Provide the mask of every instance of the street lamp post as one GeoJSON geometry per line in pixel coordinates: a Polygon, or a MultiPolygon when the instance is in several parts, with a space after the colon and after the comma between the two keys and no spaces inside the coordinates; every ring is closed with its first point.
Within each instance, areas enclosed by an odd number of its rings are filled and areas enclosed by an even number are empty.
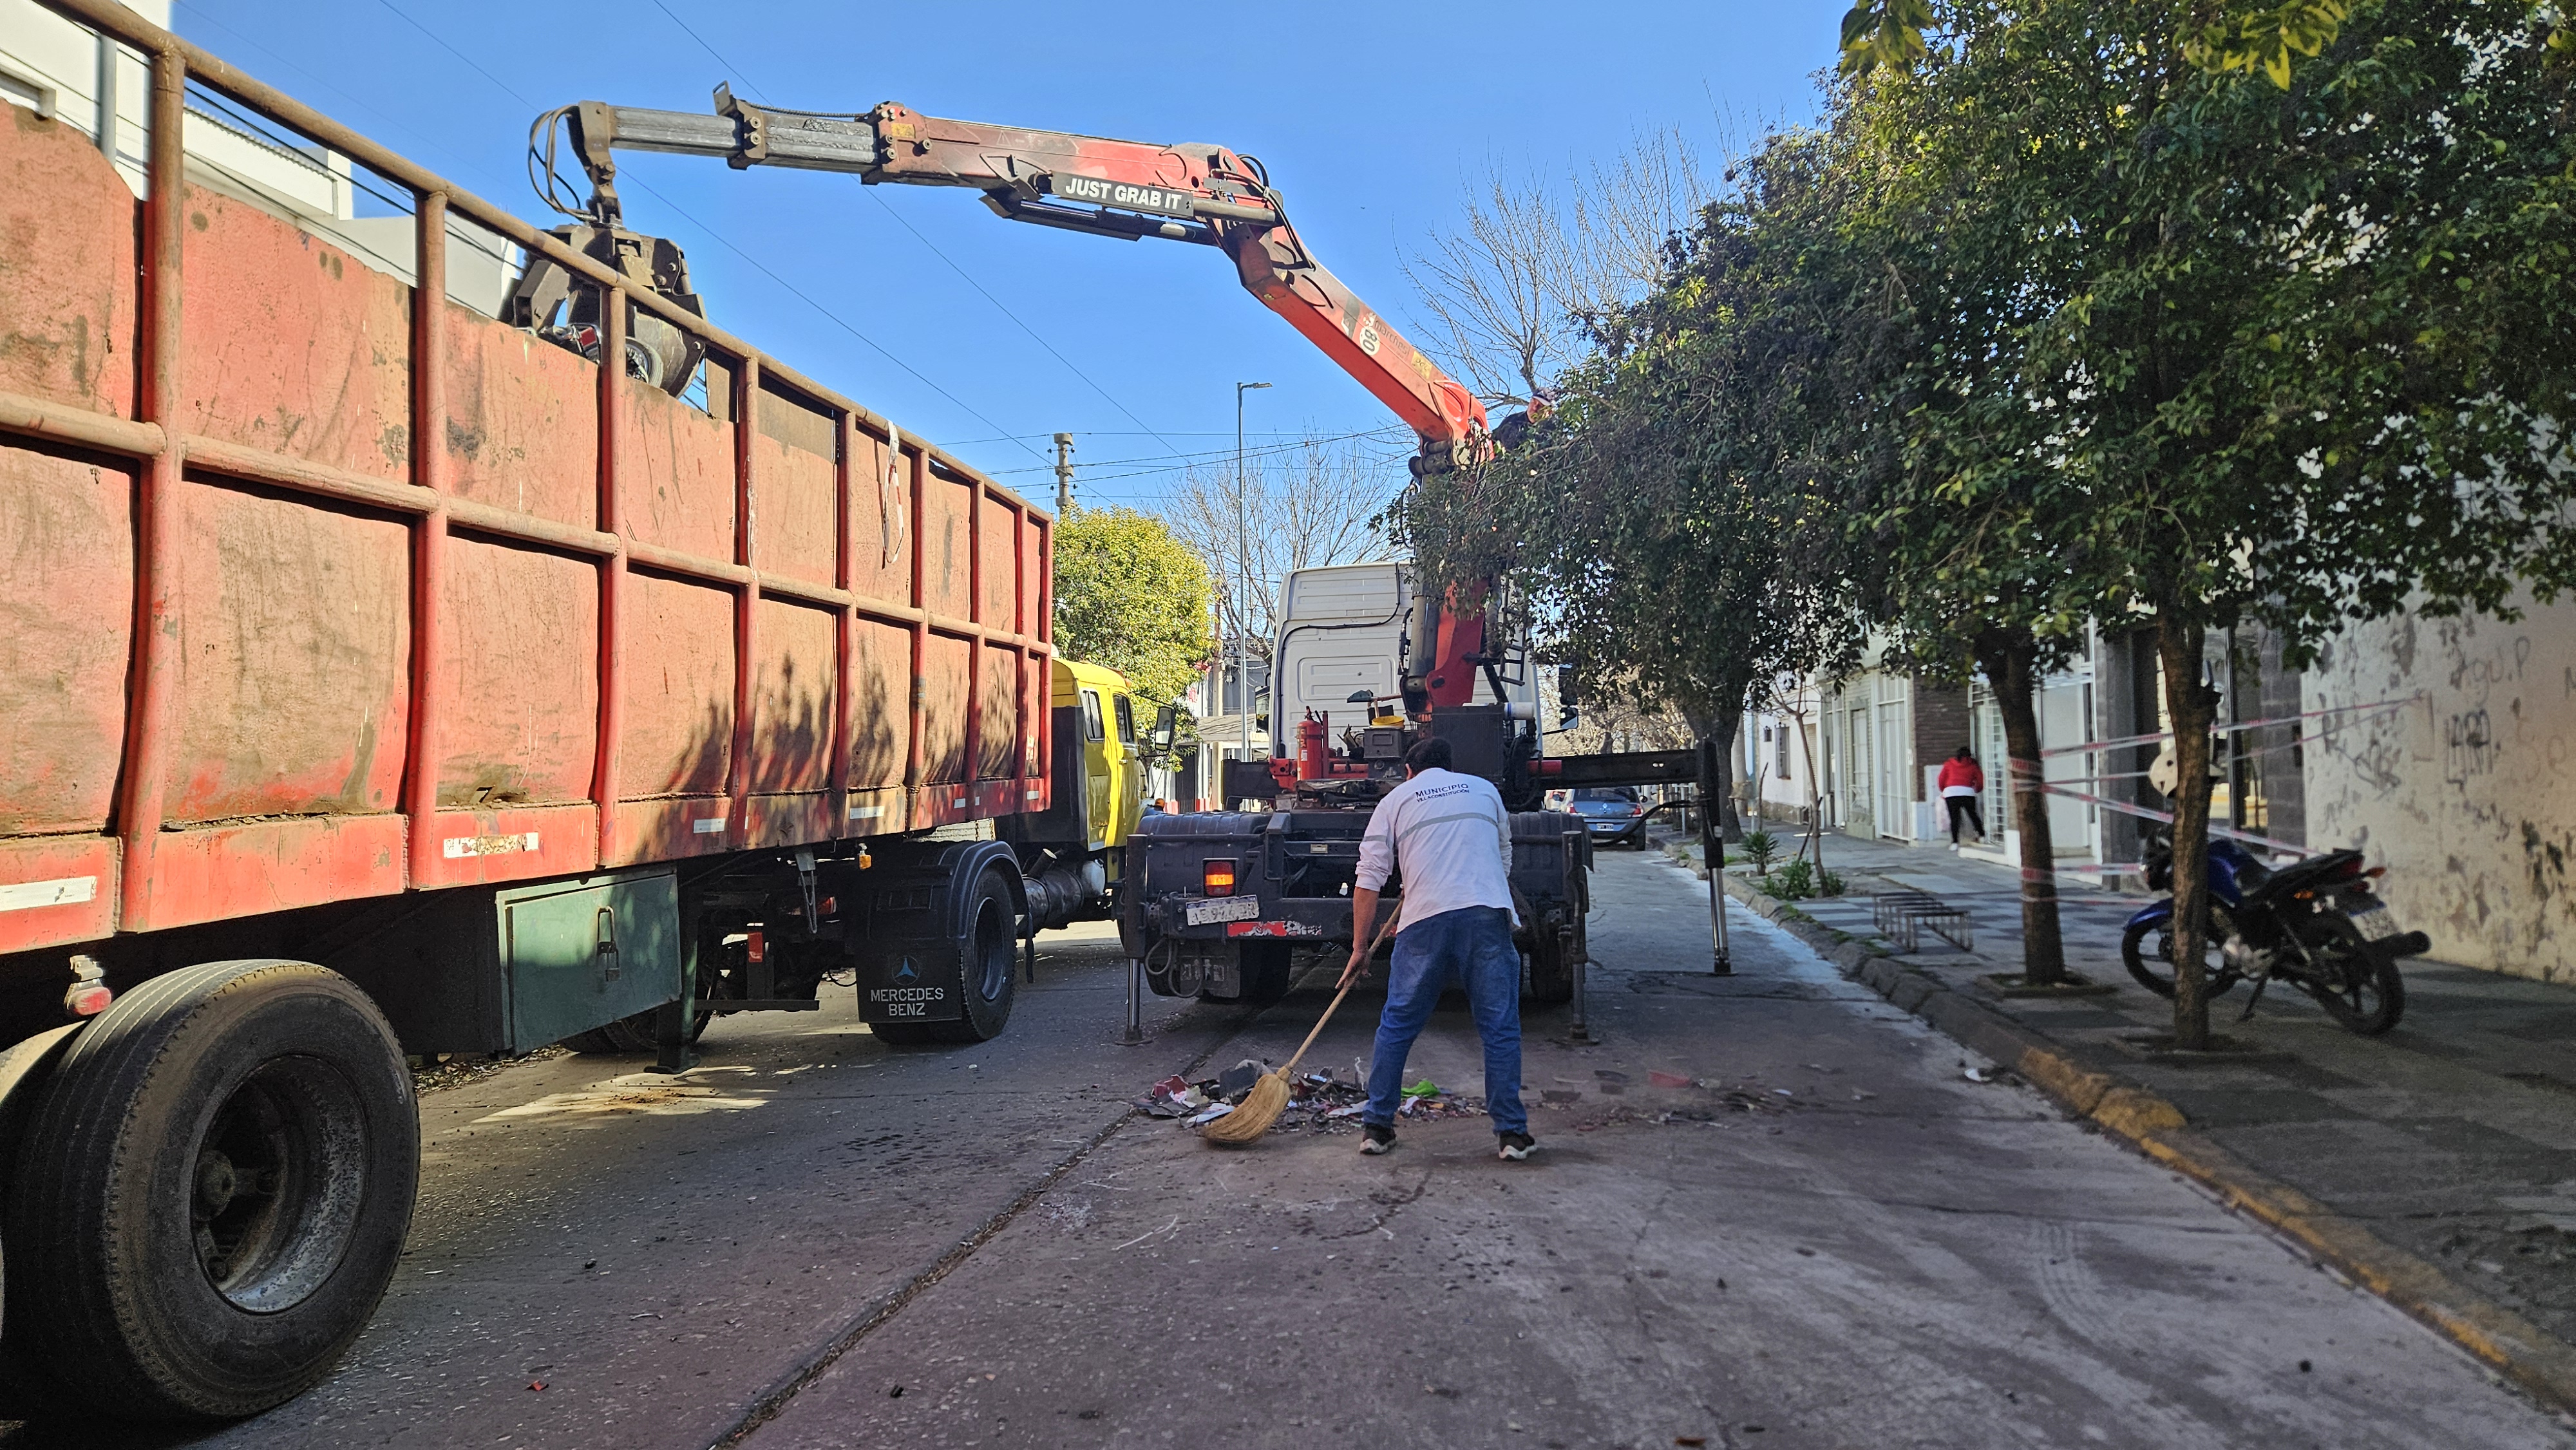
{"type": "Polygon", "coordinates": [[[1237,492],[1238,533],[1238,635],[1235,646],[1240,715],[1240,759],[1251,760],[1251,692],[1248,675],[1249,656],[1248,641],[1244,636],[1252,595],[1249,584],[1248,527],[1244,434],[1244,396],[1247,391],[1273,387],[1270,382],[1240,382],[1236,383],[1238,410],[1237,492]]]}

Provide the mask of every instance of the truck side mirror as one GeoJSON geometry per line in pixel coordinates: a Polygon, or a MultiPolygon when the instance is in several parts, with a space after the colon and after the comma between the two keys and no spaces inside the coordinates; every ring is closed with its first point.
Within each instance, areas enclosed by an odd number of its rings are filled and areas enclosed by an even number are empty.
{"type": "Polygon", "coordinates": [[[1557,669],[1557,692],[1561,707],[1571,719],[1580,706],[1579,688],[1575,668],[1571,665],[1560,665],[1557,669]]]}
{"type": "Polygon", "coordinates": [[[1177,710],[1175,706],[1167,704],[1158,709],[1152,728],[1148,733],[1147,742],[1154,753],[1161,754],[1171,752],[1177,736],[1177,710]]]}

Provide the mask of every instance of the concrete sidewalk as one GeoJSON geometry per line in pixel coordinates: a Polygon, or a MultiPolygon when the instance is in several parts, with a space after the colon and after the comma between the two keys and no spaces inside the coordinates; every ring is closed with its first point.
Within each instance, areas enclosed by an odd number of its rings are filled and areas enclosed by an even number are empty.
{"type": "MultiPolygon", "coordinates": [[[[2149,1059],[2126,1040],[2171,1028],[2171,1004],[2134,983],[2118,958],[2123,921],[2152,897],[2099,891],[2079,877],[2061,877],[2061,919],[2069,969],[2110,993],[2052,1000],[2000,997],[1983,978],[2022,970],[2017,870],[1955,855],[1945,845],[1915,846],[1827,835],[1825,864],[1847,879],[1844,897],[1795,902],[1794,911],[2046,1039],[2079,1067],[2173,1104],[2203,1139],[2450,1275],[2458,1285],[2526,1318],[2564,1343],[2576,1343],[2576,990],[2413,958],[2405,964],[2407,1008],[2399,1027],[2375,1040],[2345,1033],[2309,998],[2283,985],[2265,995],[2251,1020],[2237,1021],[2249,990],[2241,985],[2215,1003],[2213,1028],[2256,1052],[2232,1061],[2183,1064],[2149,1059]],[[1966,913],[1973,924],[1973,953],[1923,931],[1914,953],[1882,940],[1872,926],[1872,895],[1893,890],[1927,891],[1966,913]]],[[[1757,883],[1746,865],[1730,866],[1732,893],[1750,898],[1757,883]]],[[[1696,844],[1665,848],[1696,865],[1696,844]]]]}

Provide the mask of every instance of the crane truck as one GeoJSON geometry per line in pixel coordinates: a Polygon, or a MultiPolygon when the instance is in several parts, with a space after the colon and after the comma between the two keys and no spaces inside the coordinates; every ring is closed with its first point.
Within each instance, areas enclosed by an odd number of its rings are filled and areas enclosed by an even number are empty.
{"type": "MultiPolygon", "coordinates": [[[[1224,803],[1263,807],[1153,817],[1128,836],[1116,917],[1127,949],[1154,993],[1259,1002],[1286,992],[1297,948],[1349,944],[1358,845],[1374,803],[1401,780],[1404,750],[1424,737],[1450,741],[1457,768],[1493,780],[1513,814],[1512,888],[1520,899],[1525,992],[1540,1003],[1573,997],[1585,953],[1590,837],[1578,816],[1538,809],[1549,788],[1712,780],[1710,749],[1550,759],[1527,683],[1528,653],[1494,579],[1450,590],[1425,589],[1411,568],[1380,565],[1379,598],[1360,607],[1364,619],[1283,621],[1274,656],[1269,759],[1225,762],[1224,803]],[[1334,733],[1331,702],[1289,715],[1288,655],[1300,635],[1366,624],[1391,637],[1390,678],[1341,698],[1364,716],[1334,733]]],[[[1119,240],[1160,240],[1215,249],[1231,262],[1242,285],[1400,417],[1420,441],[1407,469],[1416,478],[1486,465],[1499,447],[1484,406],[1316,259],[1259,159],[1216,144],[1139,142],[931,116],[891,101],[862,112],[813,112],[758,105],[718,85],[708,114],[579,102],[543,114],[532,133],[533,168],[551,191],[559,136],[587,175],[591,192],[560,236],[653,277],[670,244],[624,231],[616,188],[618,150],[852,175],[864,182],[973,189],[997,217],[1119,240]]],[[[686,377],[689,357],[670,349],[634,360],[640,376],[686,377]]]]}
{"type": "MultiPolygon", "coordinates": [[[[0,677],[0,1416],[41,1408],[171,1420],[255,1414],[316,1384],[366,1325],[400,1259],[418,1180],[419,1123],[405,1056],[644,1046],[677,1069],[713,1014],[813,1010],[824,973],[855,973],[862,1015],[891,1044],[981,1040],[1008,1021],[1016,946],[1042,924],[1111,909],[1167,990],[1273,992],[1277,944],[1347,933],[1347,906],[1297,895],[1330,874],[1385,769],[1375,731],[1447,734],[1515,786],[1542,773],[1532,722],[1470,698],[1488,659],[1486,607],[1412,599],[1397,697],[1338,758],[1264,772],[1275,812],[1137,819],[1116,774],[1144,746],[1114,677],[1058,659],[1050,632],[1052,518],[971,467],[707,320],[678,248],[625,229],[612,201],[617,145],[975,188],[1005,217],[1100,234],[1218,245],[1251,289],[1398,411],[1425,440],[1416,470],[1471,466],[1490,448],[1481,409],[1312,260],[1256,163],[1216,148],[1143,146],[939,121],[892,106],[845,118],[767,111],[722,96],[711,118],[583,105],[560,114],[600,192],[568,226],[542,231],[107,0],[40,0],[43,9],[148,58],[148,154],[136,179],[62,118],[12,107],[0,139],[0,332],[26,344],[0,349],[0,553],[12,566],[0,677]],[[389,270],[191,164],[196,88],[368,170],[413,208],[408,263],[389,270]],[[500,319],[451,302],[448,256],[475,229],[527,255],[500,319]]],[[[1531,811],[1528,888],[1564,921],[1581,906],[1581,829],[1531,811]]]]}

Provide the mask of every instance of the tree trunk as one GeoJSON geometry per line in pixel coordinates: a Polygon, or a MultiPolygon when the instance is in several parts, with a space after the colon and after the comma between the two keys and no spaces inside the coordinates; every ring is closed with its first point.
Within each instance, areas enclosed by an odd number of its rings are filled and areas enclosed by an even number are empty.
{"type": "Polygon", "coordinates": [[[1735,708],[1718,707],[1703,713],[1687,706],[1680,706],[1683,724],[1690,727],[1692,738],[1718,737],[1718,840],[1726,840],[1726,832],[1734,832],[1737,841],[1744,837],[1744,823],[1736,812],[1736,742],[1745,727],[1740,689],[1735,708]]]}
{"type": "Polygon", "coordinates": [[[2024,937],[2025,983],[2036,986],[2056,985],[2067,980],[2054,869],[2054,854],[2035,706],[2037,645],[2026,632],[2000,632],[1980,640],[1979,664],[1993,690],[2003,724],[2008,754],[2008,807],[2020,840],[2021,904],[2024,937]]]}
{"type": "Polygon", "coordinates": [[[1810,801],[1810,838],[1813,848],[1813,862],[1817,877],[1818,895],[1823,894],[1823,878],[1825,867],[1822,857],[1822,790],[1814,750],[1804,716],[1800,715],[1793,721],[1806,771],[1810,801]]]}
{"type": "Polygon", "coordinates": [[[1710,813],[1715,838],[1721,843],[1731,838],[1740,839],[1742,831],[1734,810],[1732,766],[1734,752],[1741,727],[1741,716],[1740,712],[1720,716],[1704,727],[1693,721],[1696,734],[1716,737],[1716,778],[1712,786],[1713,798],[1703,803],[1703,811],[1710,813]]]}
{"type": "Polygon", "coordinates": [[[1717,776],[1713,786],[1715,799],[1701,801],[1699,810],[1713,821],[1717,838],[1723,843],[1735,819],[1732,798],[1732,755],[1740,729],[1741,711],[1731,712],[1721,709],[1703,712],[1680,704],[1677,709],[1694,742],[1714,737],[1717,743],[1717,776]]]}
{"type": "Polygon", "coordinates": [[[2205,629],[2200,623],[2180,620],[2168,610],[2160,621],[2158,640],[2167,707],[2173,732],[2176,769],[2173,838],[2174,1045],[2181,1050],[2206,1050],[2211,1042],[2205,958],[2207,927],[2210,919],[2207,862],[2210,791],[2210,734],[2218,699],[2218,690],[2203,680],[2205,629]]]}

